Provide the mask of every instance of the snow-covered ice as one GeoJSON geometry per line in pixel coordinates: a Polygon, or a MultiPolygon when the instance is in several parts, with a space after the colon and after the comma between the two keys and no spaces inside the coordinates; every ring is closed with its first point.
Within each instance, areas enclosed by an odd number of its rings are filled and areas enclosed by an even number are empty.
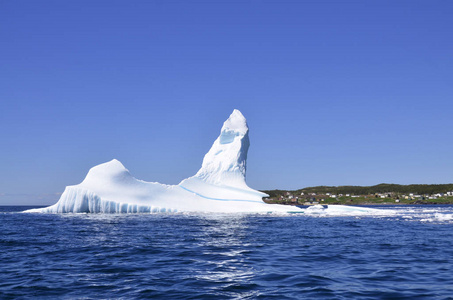
{"type": "Polygon", "coordinates": [[[202,167],[194,176],[184,180],[179,185],[167,185],[155,182],[146,182],[134,178],[126,168],[116,159],[96,166],[90,169],[85,179],[80,184],[67,187],[57,203],[45,208],[31,210],[27,212],[68,213],[66,212],[85,213],[122,213],[155,212],[195,211],[204,212],[264,212],[273,211],[278,212],[297,211],[302,210],[296,207],[266,204],[261,200],[266,194],[250,188],[246,183],[246,162],[249,145],[248,128],[246,120],[240,111],[235,110],[224,123],[220,134],[203,160],[202,167]]]}
{"type": "MultiPolygon", "coordinates": [[[[142,213],[165,212],[252,212],[256,213],[269,212],[305,212],[299,207],[264,203],[261,198],[269,195],[248,187],[246,183],[246,164],[249,145],[248,128],[246,120],[239,110],[235,110],[224,123],[220,135],[215,141],[208,153],[204,157],[201,169],[193,176],[183,180],[177,185],[167,185],[155,182],[147,182],[136,179],[131,174],[119,161],[115,159],[91,168],[82,183],[67,187],[56,204],[45,208],[28,210],[27,212],[62,213],[142,213]]],[[[318,207],[305,211],[309,213],[337,213],[343,211],[361,213],[367,213],[367,209],[356,209],[352,207],[330,206],[328,208],[318,207]]]]}

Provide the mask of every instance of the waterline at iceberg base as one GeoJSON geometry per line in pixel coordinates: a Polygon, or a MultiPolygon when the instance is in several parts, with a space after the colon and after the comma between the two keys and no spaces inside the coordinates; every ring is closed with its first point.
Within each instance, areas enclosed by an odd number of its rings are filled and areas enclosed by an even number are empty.
{"type": "Polygon", "coordinates": [[[44,208],[28,210],[27,212],[60,213],[133,213],[182,212],[284,212],[303,212],[318,213],[331,210],[348,212],[365,213],[376,211],[371,209],[358,209],[336,206],[335,209],[319,207],[315,209],[305,210],[291,206],[264,203],[262,199],[266,194],[248,187],[246,183],[246,164],[249,145],[248,128],[246,120],[239,110],[235,110],[224,123],[220,135],[215,141],[208,153],[204,157],[201,169],[193,176],[182,181],[177,185],[167,185],[155,182],[146,182],[134,178],[126,168],[116,159],[91,168],[82,183],[67,187],[56,204],[44,208]]]}

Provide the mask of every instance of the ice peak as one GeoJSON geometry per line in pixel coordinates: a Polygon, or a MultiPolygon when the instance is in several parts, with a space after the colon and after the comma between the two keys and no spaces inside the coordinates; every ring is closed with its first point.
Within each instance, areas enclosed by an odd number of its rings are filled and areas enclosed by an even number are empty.
{"type": "Polygon", "coordinates": [[[235,109],[234,109],[229,118],[225,121],[221,130],[221,132],[227,131],[230,132],[236,132],[241,134],[244,135],[248,132],[248,128],[247,123],[245,118],[239,110],[235,109]]]}
{"type": "Polygon", "coordinates": [[[102,164],[96,166],[91,169],[97,168],[100,169],[107,169],[111,171],[128,171],[120,161],[116,159],[112,159],[112,160],[102,164]]]}
{"type": "Polygon", "coordinates": [[[131,177],[133,176],[130,173],[119,160],[113,158],[112,160],[102,164],[100,164],[90,169],[85,179],[84,178],[84,183],[93,181],[94,180],[98,181],[101,179],[125,180],[123,179],[131,177]]]}
{"type": "Polygon", "coordinates": [[[246,164],[247,154],[249,146],[248,129],[247,123],[245,118],[239,110],[235,109],[223,125],[219,136],[215,141],[208,153],[204,157],[201,169],[197,173],[194,177],[196,177],[207,183],[224,186],[229,186],[242,189],[247,188],[245,181],[246,171],[246,164]]]}

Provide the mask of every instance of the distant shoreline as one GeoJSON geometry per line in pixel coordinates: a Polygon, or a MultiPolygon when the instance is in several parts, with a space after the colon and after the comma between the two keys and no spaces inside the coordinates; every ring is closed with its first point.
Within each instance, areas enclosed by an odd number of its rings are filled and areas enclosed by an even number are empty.
{"type": "Polygon", "coordinates": [[[415,184],[409,185],[387,184],[384,183],[372,186],[325,186],[309,187],[297,190],[267,190],[262,191],[270,196],[263,199],[266,203],[294,205],[338,204],[345,205],[430,205],[453,204],[453,184],[415,184]]]}
{"type": "MultiPolygon", "coordinates": [[[[453,201],[449,203],[446,202],[442,203],[429,202],[417,203],[392,203],[388,202],[378,203],[361,203],[357,204],[341,203],[330,203],[304,204],[282,204],[285,205],[296,206],[301,207],[317,205],[337,205],[358,206],[408,206],[421,205],[419,206],[428,205],[453,205],[453,201]]],[[[275,203],[265,202],[270,204],[274,204],[275,203]]]]}
{"type": "Polygon", "coordinates": [[[279,204],[293,206],[302,206],[325,205],[336,205],[359,206],[387,206],[385,205],[392,206],[398,206],[429,205],[453,205],[453,200],[450,202],[427,202],[429,201],[423,202],[402,203],[392,202],[384,202],[374,203],[370,202],[356,203],[339,202],[331,203],[319,202],[321,203],[314,203],[306,204],[308,203],[299,204],[301,203],[296,204],[292,203],[280,203],[267,200],[263,201],[269,204],[279,204]]]}

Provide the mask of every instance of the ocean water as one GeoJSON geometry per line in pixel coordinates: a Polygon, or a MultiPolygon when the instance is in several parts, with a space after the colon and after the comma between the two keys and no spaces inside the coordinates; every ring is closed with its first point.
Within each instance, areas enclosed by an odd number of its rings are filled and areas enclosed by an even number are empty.
{"type": "Polygon", "coordinates": [[[395,206],[382,208],[396,213],[370,216],[281,215],[237,214],[143,214],[130,215],[44,214],[23,214],[24,207],[0,207],[0,299],[70,299],[74,298],[93,299],[131,299],[154,298],[179,299],[453,299],[453,206],[395,206]]]}

